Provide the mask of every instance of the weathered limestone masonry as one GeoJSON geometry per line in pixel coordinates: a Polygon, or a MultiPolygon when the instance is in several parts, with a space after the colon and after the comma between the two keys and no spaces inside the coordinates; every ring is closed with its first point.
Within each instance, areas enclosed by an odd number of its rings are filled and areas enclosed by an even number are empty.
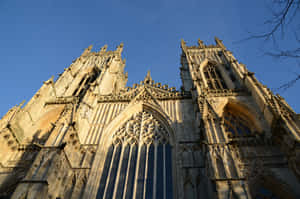
{"type": "Polygon", "coordinates": [[[126,88],[127,73],[124,73],[125,61],[121,56],[123,44],[119,45],[115,51],[107,51],[106,45],[98,52],[92,52],[92,46],[88,47],[55,81],[53,77],[46,81],[39,90],[26,105],[21,104],[11,109],[0,121],[0,198],[26,199],[89,198],[94,199],[111,198],[192,199],[205,198],[220,199],[239,199],[264,198],[295,199],[300,197],[300,124],[299,117],[279,95],[275,95],[255,78],[254,73],[248,71],[245,65],[239,63],[225,47],[220,39],[215,38],[216,44],[208,46],[198,39],[198,46],[187,46],[182,40],[181,71],[182,86],[180,91],[154,81],[148,73],[142,82],[126,88]]]}

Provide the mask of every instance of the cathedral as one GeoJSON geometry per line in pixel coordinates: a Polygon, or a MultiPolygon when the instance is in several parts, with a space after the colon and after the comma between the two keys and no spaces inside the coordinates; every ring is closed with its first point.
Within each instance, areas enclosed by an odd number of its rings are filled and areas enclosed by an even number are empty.
{"type": "Polygon", "coordinates": [[[22,103],[10,109],[0,120],[0,198],[25,199],[203,199],[295,199],[300,198],[300,118],[281,96],[273,94],[271,90],[257,80],[253,72],[248,71],[246,66],[238,61],[219,39],[215,37],[215,45],[206,45],[200,39],[196,46],[187,46],[184,40],[181,41],[180,73],[182,84],[180,89],[162,84],[152,78],[149,71],[138,83],[126,87],[128,75],[124,70],[126,60],[122,58],[123,44],[119,45],[114,51],[108,51],[106,45],[94,52],[91,45],[61,73],[55,81],[53,76],[44,83],[27,104],[22,103]]]}

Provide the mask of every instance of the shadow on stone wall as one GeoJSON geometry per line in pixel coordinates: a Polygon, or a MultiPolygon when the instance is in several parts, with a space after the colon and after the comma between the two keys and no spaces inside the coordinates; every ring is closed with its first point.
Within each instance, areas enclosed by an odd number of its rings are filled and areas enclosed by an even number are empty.
{"type": "Polygon", "coordinates": [[[12,198],[11,197],[12,195],[18,185],[26,175],[30,168],[31,168],[34,161],[41,148],[38,146],[44,143],[48,136],[48,134],[46,134],[42,137],[38,137],[41,131],[37,131],[35,134],[31,143],[24,145],[19,145],[18,148],[15,152],[17,156],[17,153],[23,152],[21,156],[16,159],[12,159],[7,162],[7,165],[1,165],[2,168],[4,172],[0,173],[0,199],[12,198]]]}

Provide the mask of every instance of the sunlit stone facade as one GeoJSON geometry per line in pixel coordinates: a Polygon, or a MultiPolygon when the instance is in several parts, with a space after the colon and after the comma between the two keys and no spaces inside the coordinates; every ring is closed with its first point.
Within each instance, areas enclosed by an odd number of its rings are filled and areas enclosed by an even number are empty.
{"type": "Polygon", "coordinates": [[[197,46],[188,46],[181,40],[181,62],[180,73],[183,86],[178,90],[153,80],[149,72],[141,82],[130,87],[126,87],[127,73],[124,73],[125,61],[121,56],[123,44],[119,45],[115,51],[107,51],[107,45],[97,52],[93,52],[91,45],[55,80],[51,78],[47,80],[27,104],[22,103],[10,109],[0,121],[0,198],[27,199],[77,199],[81,198],[98,199],[132,199],[200,199],[239,199],[264,198],[293,199],[300,198],[300,126],[299,117],[279,95],[275,95],[255,78],[254,73],[248,71],[245,65],[239,63],[225,47],[220,39],[215,38],[216,44],[207,46],[200,39],[197,46]]]}

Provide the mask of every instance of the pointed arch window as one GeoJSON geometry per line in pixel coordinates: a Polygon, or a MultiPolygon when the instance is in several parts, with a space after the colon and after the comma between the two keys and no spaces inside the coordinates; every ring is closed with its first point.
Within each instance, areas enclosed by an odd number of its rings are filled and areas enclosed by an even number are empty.
{"type": "Polygon", "coordinates": [[[227,85],[225,83],[224,79],[223,79],[221,74],[218,68],[210,63],[208,63],[208,65],[204,67],[203,71],[207,84],[208,88],[213,89],[227,89],[227,85]]]}
{"type": "Polygon", "coordinates": [[[152,199],[154,195],[156,199],[173,198],[172,182],[172,148],[169,142],[169,134],[165,127],[149,112],[140,112],[131,118],[114,133],[113,142],[108,150],[101,177],[97,195],[97,199],[121,198],[126,199],[137,198],[135,199],[152,199]]]}
{"type": "Polygon", "coordinates": [[[224,126],[226,131],[230,133],[230,136],[234,137],[247,136],[251,136],[251,131],[252,133],[251,126],[253,126],[250,122],[245,115],[237,111],[236,111],[226,108],[223,115],[224,117],[224,126]]]}

